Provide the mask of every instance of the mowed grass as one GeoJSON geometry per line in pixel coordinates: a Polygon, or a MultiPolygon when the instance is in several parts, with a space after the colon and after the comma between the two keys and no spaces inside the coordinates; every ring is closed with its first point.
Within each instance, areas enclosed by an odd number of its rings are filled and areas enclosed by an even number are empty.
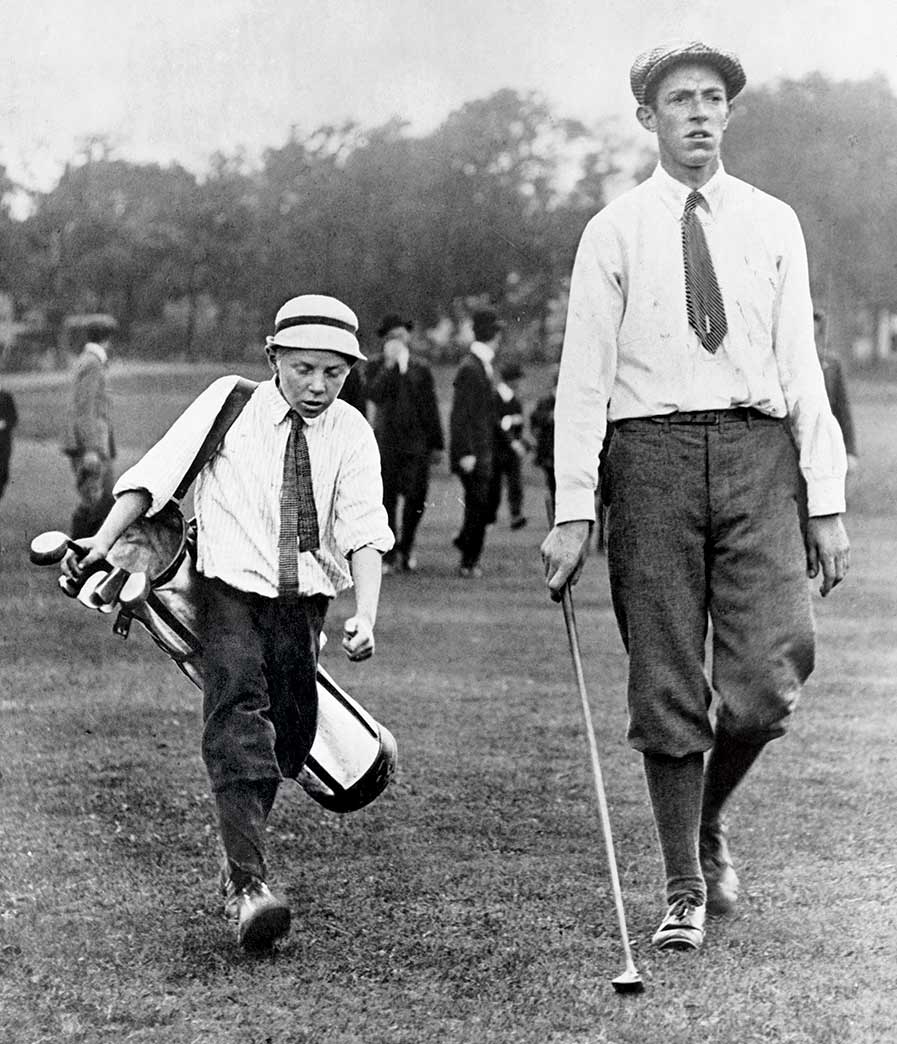
{"type": "MultiPolygon", "coordinates": [[[[624,969],[574,679],[560,610],[544,595],[537,549],[545,528],[540,475],[528,473],[529,528],[511,534],[505,513],[488,537],[483,582],[458,580],[450,541],[460,519],[459,486],[438,467],[420,541],[421,575],[385,578],[376,658],[351,666],[333,645],[324,654],[327,668],[394,732],[400,748],[400,772],[388,791],[366,810],[342,818],[326,812],[293,785],[284,786],[269,824],[272,881],[296,911],[292,940],[274,956],[253,959],[237,951],[216,895],[217,850],[213,811],[199,754],[200,696],[137,628],[125,643],[111,635],[111,621],[62,597],[54,573],[27,563],[28,541],[41,530],[66,526],[72,505],[71,476],[54,443],[65,385],[21,379],[11,383],[24,418],[11,487],[0,507],[2,640],[0,704],[0,1042],[47,1042],[463,1044],[666,1044],[682,1042],[885,1042],[895,1039],[897,831],[894,824],[897,535],[894,524],[897,387],[877,382],[853,382],[863,465],[851,496],[854,564],[848,583],[817,605],[819,660],[790,736],[770,747],[731,807],[731,842],[745,891],[738,917],[712,926],[702,953],[658,955],[648,941],[662,913],[662,877],[639,759],[625,744],[625,658],[613,623],[603,561],[594,555],[576,592],[577,610],[633,945],[647,991],[639,997],[618,997],[608,981],[624,969]]],[[[116,374],[117,418],[126,464],[215,373],[144,370],[116,374]]],[[[340,598],[327,626],[334,635],[352,603],[340,598]]],[[[545,374],[531,373],[529,396],[544,387],[545,374]]],[[[440,373],[445,404],[450,375],[440,373]]]]}

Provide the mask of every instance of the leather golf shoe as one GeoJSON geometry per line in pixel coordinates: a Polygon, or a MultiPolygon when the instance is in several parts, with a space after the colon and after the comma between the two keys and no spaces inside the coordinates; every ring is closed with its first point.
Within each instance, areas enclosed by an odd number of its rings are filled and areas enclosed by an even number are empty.
{"type": "Polygon", "coordinates": [[[265,882],[253,877],[242,888],[236,888],[232,880],[228,881],[225,892],[225,915],[236,923],[238,944],[246,950],[262,950],[270,947],[289,932],[291,916],[290,910],[286,903],[272,894],[265,882]]]}
{"type": "Polygon", "coordinates": [[[739,886],[739,880],[731,860],[724,827],[718,823],[703,823],[700,832],[699,850],[701,867],[707,890],[707,911],[712,916],[726,916],[733,913],[737,903],[739,886]]]}
{"type": "Polygon", "coordinates": [[[661,949],[696,950],[703,944],[706,906],[691,897],[686,897],[672,902],[664,919],[659,928],[652,937],[652,942],[661,949]]]}

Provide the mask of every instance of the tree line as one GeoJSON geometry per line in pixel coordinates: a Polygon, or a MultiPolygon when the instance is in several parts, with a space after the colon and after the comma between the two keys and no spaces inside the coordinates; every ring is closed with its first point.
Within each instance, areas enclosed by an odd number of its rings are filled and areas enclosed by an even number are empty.
{"type": "MultiPolygon", "coordinates": [[[[66,314],[105,310],[117,316],[129,351],[155,358],[227,358],[256,350],[279,303],[298,292],[330,292],[353,304],[369,338],[381,314],[394,310],[414,318],[420,327],[453,326],[472,302],[490,301],[503,309],[529,353],[552,351],[562,324],[565,287],[581,229],[618,189],[650,170],[652,140],[633,124],[631,135],[609,121],[590,126],[558,116],[538,94],[505,90],[461,106],[429,135],[413,137],[400,119],[369,130],[352,123],[290,134],[253,164],[240,154],[215,156],[201,177],[178,165],[137,164],[118,157],[103,139],[88,141],[48,192],[33,192],[28,217],[14,220],[8,203],[13,184],[0,168],[0,289],[12,298],[18,316],[41,316],[45,335],[55,340],[66,314]]],[[[846,84],[815,75],[749,90],[738,98],[723,151],[727,170],[790,202],[801,219],[808,243],[815,294],[853,316],[897,307],[897,282],[892,247],[897,229],[897,100],[883,76],[846,84]]]]}

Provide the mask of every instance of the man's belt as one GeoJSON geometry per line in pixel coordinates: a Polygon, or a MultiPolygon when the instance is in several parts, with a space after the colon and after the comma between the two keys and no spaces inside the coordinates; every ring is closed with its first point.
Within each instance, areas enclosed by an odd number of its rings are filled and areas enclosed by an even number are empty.
{"type": "Polygon", "coordinates": [[[667,414],[655,415],[638,418],[629,418],[616,422],[616,427],[631,422],[644,421],[667,424],[685,424],[714,425],[737,422],[748,423],[755,420],[781,423],[781,419],[773,417],[760,411],[753,407],[736,407],[726,409],[703,411],[677,411],[667,414]]]}

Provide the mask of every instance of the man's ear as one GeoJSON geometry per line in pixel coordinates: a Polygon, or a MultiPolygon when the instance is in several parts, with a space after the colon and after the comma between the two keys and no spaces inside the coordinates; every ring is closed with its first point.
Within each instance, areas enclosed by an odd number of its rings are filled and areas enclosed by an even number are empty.
{"type": "Polygon", "coordinates": [[[266,346],[266,356],[272,372],[277,373],[277,368],[276,360],[277,358],[277,350],[275,346],[266,346]]]}
{"type": "Polygon", "coordinates": [[[723,126],[723,130],[727,129],[730,120],[732,115],[733,109],[733,103],[727,101],[727,111],[724,125],[723,126]]]}
{"type": "Polygon", "coordinates": [[[652,133],[656,131],[656,117],[654,109],[647,105],[641,105],[637,107],[636,116],[638,121],[644,128],[652,133]]]}

